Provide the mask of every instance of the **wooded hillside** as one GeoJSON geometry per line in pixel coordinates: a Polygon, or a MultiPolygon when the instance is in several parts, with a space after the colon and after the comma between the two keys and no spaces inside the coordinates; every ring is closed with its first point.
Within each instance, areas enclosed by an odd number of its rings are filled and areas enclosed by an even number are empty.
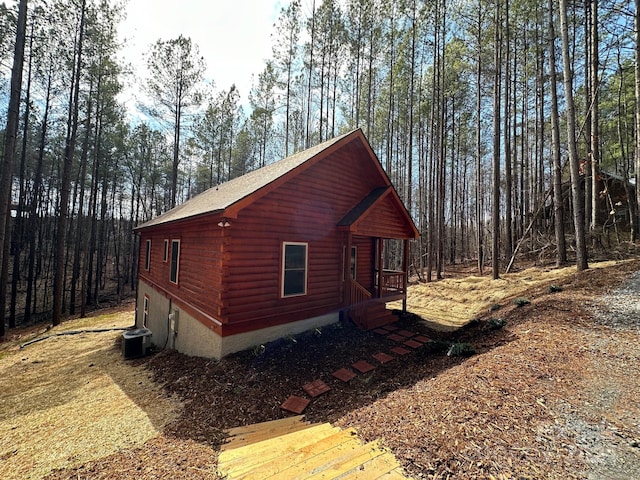
{"type": "Polygon", "coordinates": [[[204,77],[206,61],[189,37],[157,41],[136,65],[121,64],[117,31],[124,9],[121,0],[24,0],[0,4],[0,127],[2,162],[0,181],[0,338],[6,328],[40,319],[53,320],[129,295],[135,287],[137,244],[131,229],[203,190],[355,128],[362,128],[421,231],[412,253],[413,273],[426,281],[443,276],[448,264],[472,261],[496,277],[508,267],[516,249],[521,258],[556,258],[558,264],[574,262],[583,270],[596,249],[621,249],[635,238],[639,223],[635,183],[640,164],[640,39],[637,34],[639,1],[467,0],[294,0],[285,4],[273,28],[273,51],[249,92],[239,92],[235,85],[215,87],[214,79],[204,77]],[[146,97],[138,106],[146,121],[125,108],[126,86],[135,81],[144,85],[146,97]]]}

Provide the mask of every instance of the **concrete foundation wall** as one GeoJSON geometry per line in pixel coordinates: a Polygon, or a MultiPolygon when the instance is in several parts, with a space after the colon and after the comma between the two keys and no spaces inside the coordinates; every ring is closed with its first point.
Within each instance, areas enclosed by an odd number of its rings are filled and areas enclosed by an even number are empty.
{"type": "Polygon", "coordinates": [[[222,356],[258,345],[264,344],[277,339],[289,335],[293,335],[329,324],[336,323],[339,319],[339,315],[337,312],[300,321],[267,328],[241,334],[233,335],[223,338],[222,352],[222,356]]]}
{"type": "Polygon", "coordinates": [[[142,281],[138,283],[138,327],[142,327],[144,296],[149,297],[149,315],[146,327],[152,331],[152,343],[157,349],[167,348],[174,349],[187,355],[219,359],[229,354],[247,349],[254,346],[263,344],[289,335],[293,335],[339,321],[339,314],[336,312],[304,320],[234,335],[221,337],[192,316],[174,304],[167,298],[142,281]]]}
{"type": "Polygon", "coordinates": [[[139,329],[143,327],[144,310],[144,299],[145,295],[149,298],[148,309],[148,317],[146,326],[152,333],[152,344],[160,349],[165,345],[168,335],[168,323],[167,319],[169,311],[169,299],[162,295],[141,280],[138,284],[137,311],[136,325],[139,329]]]}

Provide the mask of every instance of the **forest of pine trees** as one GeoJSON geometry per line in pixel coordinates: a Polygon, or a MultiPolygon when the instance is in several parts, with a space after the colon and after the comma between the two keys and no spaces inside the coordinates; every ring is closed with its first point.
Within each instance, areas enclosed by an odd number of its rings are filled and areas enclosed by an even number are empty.
{"type": "Polygon", "coordinates": [[[131,229],[204,190],[357,127],[362,129],[422,233],[412,246],[412,273],[426,281],[442,278],[449,265],[468,262],[496,278],[515,263],[543,259],[584,269],[596,250],[619,250],[636,239],[639,222],[635,181],[640,165],[640,38],[638,28],[640,1],[597,0],[293,0],[284,4],[272,30],[272,55],[255,75],[251,92],[239,92],[235,85],[216,90],[214,78],[205,78],[206,60],[188,36],[156,41],[137,65],[124,65],[119,58],[118,28],[124,8],[121,0],[23,0],[0,4],[0,264],[0,338],[8,328],[41,320],[52,321],[131,296],[135,286],[138,245],[131,229]],[[149,121],[135,120],[122,101],[125,85],[138,74],[147,100],[138,106],[149,121]],[[612,201],[602,173],[626,192],[624,201],[612,201]]]}

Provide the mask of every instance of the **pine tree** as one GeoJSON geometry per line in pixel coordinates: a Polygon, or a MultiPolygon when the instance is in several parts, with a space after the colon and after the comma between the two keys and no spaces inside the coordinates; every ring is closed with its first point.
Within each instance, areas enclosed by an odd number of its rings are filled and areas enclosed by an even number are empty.
{"type": "Polygon", "coordinates": [[[152,102],[147,110],[154,117],[162,123],[167,123],[173,132],[173,153],[171,173],[171,184],[170,209],[176,205],[180,159],[180,144],[184,118],[189,108],[200,104],[201,98],[199,89],[206,67],[204,59],[199,53],[198,47],[192,43],[190,38],[179,36],[178,38],[166,41],[160,40],[153,44],[147,62],[149,76],[147,80],[146,88],[152,102]]]}

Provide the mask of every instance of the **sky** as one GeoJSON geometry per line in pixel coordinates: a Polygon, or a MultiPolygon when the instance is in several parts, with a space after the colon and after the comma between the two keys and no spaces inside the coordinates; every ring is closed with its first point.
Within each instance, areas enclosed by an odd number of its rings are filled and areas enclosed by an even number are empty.
{"type": "Polygon", "coordinates": [[[130,106],[139,96],[135,89],[143,80],[146,69],[145,54],[158,39],[167,40],[177,38],[180,34],[191,39],[198,47],[207,64],[206,78],[215,82],[216,90],[228,90],[234,82],[242,98],[241,103],[246,104],[253,76],[257,77],[263,68],[265,60],[271,56],[271,36],[274,24],[283,5],[288,5],[288,0],[128,0],[125,20],[120,24],[119,35],[123,43],[122,55],[124,60],[132,64],[137,75],[133,86],[129,85],[123,99],[130,106]]]}

